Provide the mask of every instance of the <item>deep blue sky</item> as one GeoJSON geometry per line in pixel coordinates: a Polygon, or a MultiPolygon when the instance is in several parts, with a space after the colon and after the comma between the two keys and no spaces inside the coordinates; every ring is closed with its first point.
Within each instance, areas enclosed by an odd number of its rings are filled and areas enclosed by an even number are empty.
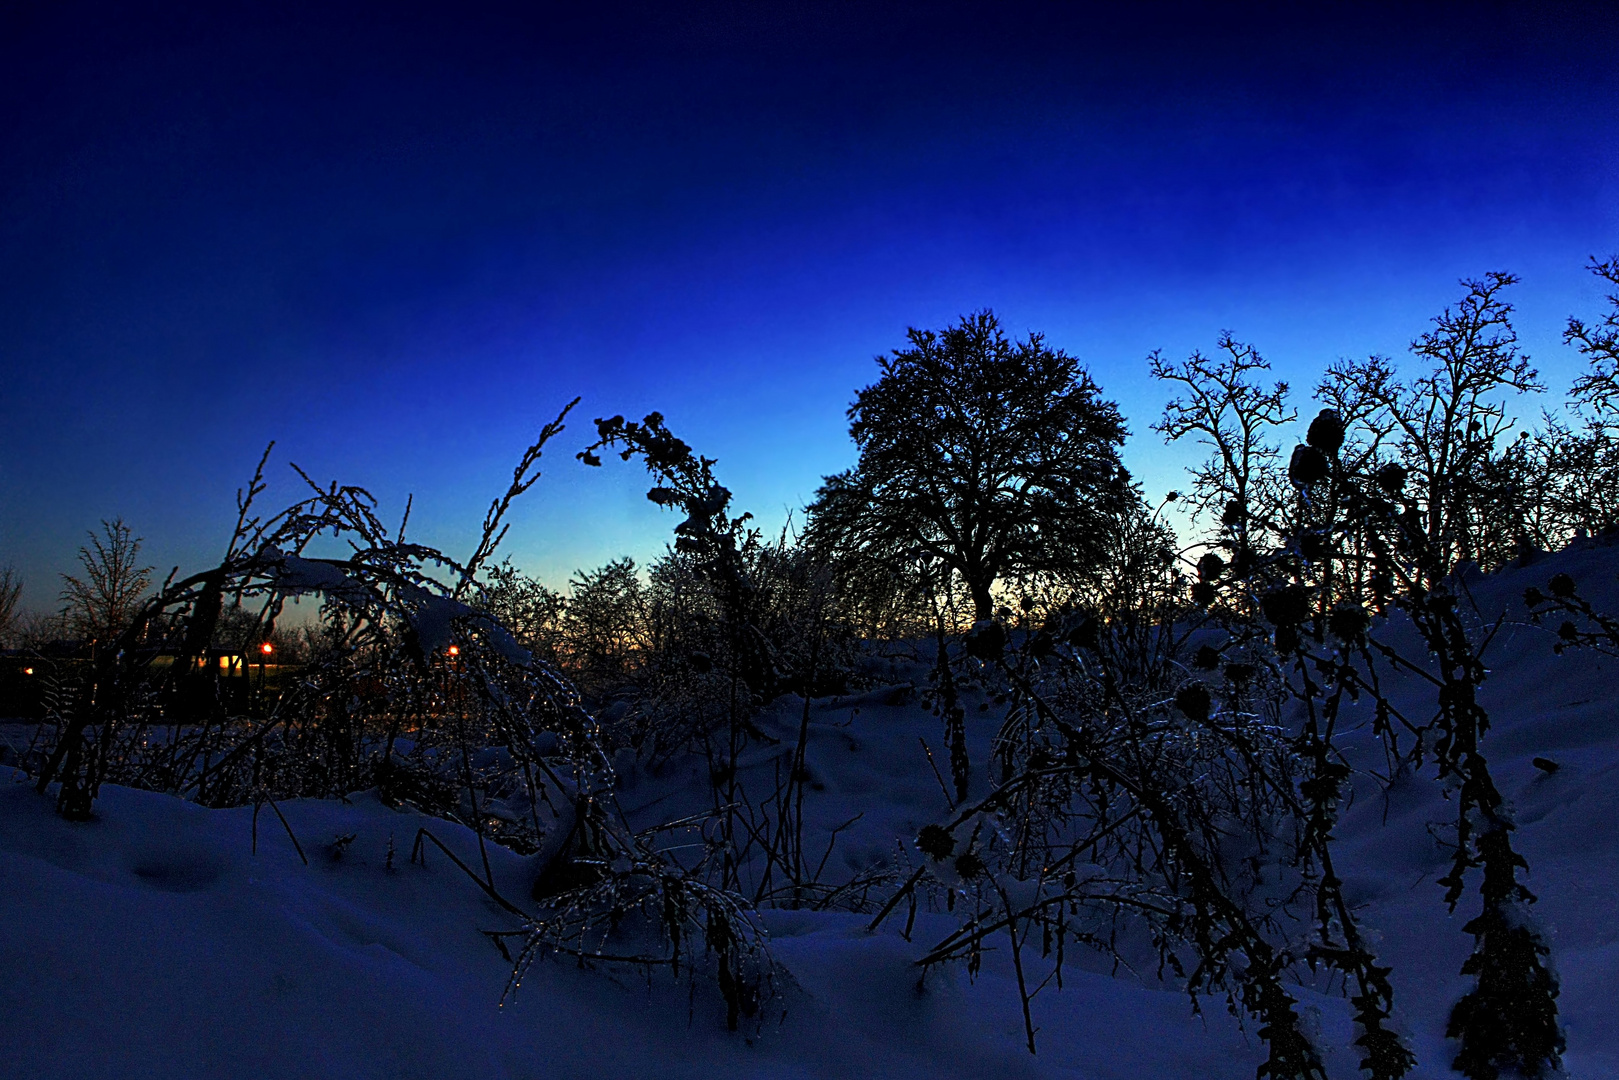
{"type": "Polygon", "coordinates": [[[293,494],[289,458],[317,476],[370,485],[393,515],[414,491],[418,536],[464,554],[484,508],[533,432],[576,393],[585,399],[515,521],[510,554],[551,580],[621,553],[656,554],[674,521],[643,500],[643,477],[618,462],[589,471],[572,460],[598,416],[660,409],[767,525],[810,497],[820,477],[852,462],[843,409],[910,325],[936,327],[983,306],[1083,358],[1132,422],[1126,459],[1156,494],[1179,484],[1186,453],[1165,451],[1149,429],[1165,394],[1145,378],[1145,354],[1209,348],[1223,327],[1254,343],[1300,386],[1338,356],[1401,352],[1470,274],[1514,269],[1523,337],[1556,391],[1576,372],[1558,339],[1564,317],[1599,307],[1584,260],[1619,248],[1619,6],[1294,6],[759,3],[407,8],[399,4],[10,4],[0,17],[0,558],[23,571],[30,606],[49,606],[85,528],[120,513],[145,537],[152,562],[195,567],[223,545],[234,497],[267,440],[277,439],[271,500],[293,494]]]}

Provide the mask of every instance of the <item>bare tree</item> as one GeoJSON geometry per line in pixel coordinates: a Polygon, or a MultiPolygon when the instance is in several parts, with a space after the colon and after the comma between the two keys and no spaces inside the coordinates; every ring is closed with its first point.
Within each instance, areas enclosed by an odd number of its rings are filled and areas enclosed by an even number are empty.
{"type": "MultiPolygon", "coordinates": [[[[1548,547],[1578,531],[1599,532],[1619,524],[1619,291],[1607,295],[1608,308],[1594,324],[1570,317],[1564,335],[1564,342],[1575,347],[1588,361],[1589,371],[1574,381],[1570,394],[1576,421],[1564,424],[1549,416],[1538,449],[1543,457],[1547,479],[1548,538],[1540,542],[1548,547]]],[[[1619,286],[1619,256],[1603,260],[1592,259],[1587,269],[1611,286],[1619,286]]]]}
{"type": "Polygon", "coordinates": [[[5,645],[10,639],[16,627],[18,606],[22,588],[22,579],[12,566],[0,567],[0,645],[5,645]]]}
{"type": "MultiPolygon", "coordinates": [[[[1591,364],[1591,371],[1577,380],[1572,387],[1572,398],[1610,423],[1619,422],[1619,292],[1607,296],[1609,309],[1596,324],[1588,324],[1577,318],[1570,317],[1564,335],[1564,343],[1575,346],[1591,364]]],[[[1619,287],[1619,255],[1603,261],[1592,259],[1587,269],[1612,286],[1619,287]]]]}
{"type": "Polygon", "coordinates": [[[1379,358],[1336,366],[1328,371],[1327,388],[1366,407],[1361,423],[1388,434],[1398,461],[1409,477],[1408,497],[1416,508],[1436,572],[1448,573],[1461,559],[1489,566],[1511,556],[1524,507],[1504,437],[1517,421],[1507,414],[1506,395],[1542,391],[1537,372],[1520,350],[1511,319],[1512,309],[1500,293],[1519,279],[1509,273],[1491,272],[1482,280],[1464,280],[1464,299],[1434,319],[1435,327],[1411,343],[1412,355],[1431,364],[1427,372],[1409,383],[1397,380],[1391,367],[1379,358]]]}
{"type": "Polygon", "coordinates": [[[69,625],[78,636],[92,640],[104,640],[117,636],[129,624],[150,584],[151,567],[138,565],[142,541],[120,517],[110,521],[102,520],[102,534],[89,533],[90,544],[79,549],[78,558],[85,571],[82,578],[64,574],[61,598],[65,605],[69,625]]]}
{"type": "Polygon", "coordinates": [[[646,597],[633,560],[626,557],[609,562],[592,571],[579,570],[570,581],[571,591],[561,616],[565,646],[576,676],[588,673],[586,691],[603,688],[599,685],[623,680],[644,647],[646,597]]]}
{"type": "Polygon", "coordinates": [[[1153,429],[1172,442],[1193,434],[1213,450],[1208,460],[1193,471],[1192,504],[1198,512],[1218,511],[1233,549],[1250,551],[1255,540],[1249,533],[1255,526],[1276,531],[1285,500],[1285,485],[1279,481],[1279,448],[1269,438],[1270,430],[1296,419],[1296,412],[1287,406],[1288,385],[1280,380],[1267,389],[1255,375],[1271,368],[1252,345],[1238,343],[1225,331],[1216,345],[1224,355],[1211,360],[1196,351],[1183,364],[1168,363],[1156,351],[1148,358],[1152,377],[1184,386],[1185,394],[1170,401],[1153,429]]]}
{"type": "Polygon", "coordinates": [[[524,647],[554,663],[558,661],[561,638],[561,622],[566,603],[565,597],[514,566],[509,559],[488,566],[479,604],[512,633],[524,647]]]}

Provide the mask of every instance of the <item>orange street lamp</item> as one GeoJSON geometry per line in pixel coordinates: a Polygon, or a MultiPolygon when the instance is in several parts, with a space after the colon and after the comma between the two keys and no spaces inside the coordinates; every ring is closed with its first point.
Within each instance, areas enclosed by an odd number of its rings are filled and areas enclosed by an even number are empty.
{"type": "Polygon", "coordinates": [[[260,676],[258,692],[261,699],[264,694],[266,683],[266,662],[274,650],[272,643],[265,641],[259,646],[260,656],[260,676]]]}
{"type": "Polygon", "coordinates": [[[459,656],[459,649],[457,645],[449,645],[447,652],[449,656],[454,657],[459,656]]]}

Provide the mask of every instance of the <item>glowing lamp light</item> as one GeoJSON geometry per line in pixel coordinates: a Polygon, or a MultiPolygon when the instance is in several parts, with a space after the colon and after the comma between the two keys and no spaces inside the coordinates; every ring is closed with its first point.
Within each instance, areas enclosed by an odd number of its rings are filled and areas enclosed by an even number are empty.
{"type": "Polygon", "coordinates": [[[447,650],[447,654],[452,657],[459,656],[459,648],[455,645],[450,645],[447,650]]]}
{"type": "Polygon", "coordinates": [[[34,674],[34,669],[31,667],[26,667],[23,672],[25,675],[30,676],[34,674]]]}
{"type": "Polygon", "coordinates": [[[260,649],[261,653],[267,656],[273,653],[274,649],[273,644],[266,642],[260,645],[260,649]]]}

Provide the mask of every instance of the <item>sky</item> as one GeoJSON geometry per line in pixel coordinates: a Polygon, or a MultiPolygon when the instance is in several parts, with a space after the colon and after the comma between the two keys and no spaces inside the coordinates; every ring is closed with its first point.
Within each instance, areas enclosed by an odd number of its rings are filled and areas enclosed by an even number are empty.
{"type": "Polygon", "coordinates": [[[365,485],[394,519],[412,494],[415,538],[464,556],[525,445],[575,395],[584,398],[542,462],[543,480],[514,508],[507,555],[551,583],[625,553],[645,562],[662,551],[676,519],[644,500],[645,475],[612,457],[600,471],[575,462],[598,417],[659,410],[768,529],[811,500],[821,477],[854,463],[845,408],[910,326],[938,328],[988,306],[1014,335],[1035,331],[1081,360],[1130,421],[1125,460],[1154,498],[1182,483],[1196,448],[1166,447],[1150,428],[1168,394],[1147,377],[1146,355],[1210,350],[1222,329],[1254,344],[1302,394],[1330,361],[1381,352],[1396,359],[1471,276],[1513,270],[1520,334],[1556,399],[1579,370],[1560,334],[1568,315],[1597,315],[1604,300],[1585,262],[1619,250],[1619,7],[1522,3],[1454,6],[807,2],[525,4],[63,3],[0,6],[0,560],[22,573],[26,607],[51,608],[86,530],[121,515],[161,573],[218,559],[235,518],[235,494],[273,439],[267,507],[298,497],[293,461],[315,478],[365,485]]]}

